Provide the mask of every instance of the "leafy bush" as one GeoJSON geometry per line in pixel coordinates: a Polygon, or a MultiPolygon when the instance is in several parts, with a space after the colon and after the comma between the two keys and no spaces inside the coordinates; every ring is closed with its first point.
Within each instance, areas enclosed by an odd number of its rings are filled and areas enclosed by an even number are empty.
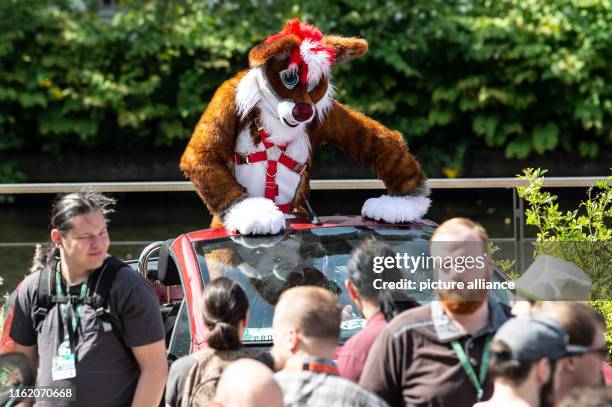
{"type": "Polygon", "coordinates": [[[336,77],[340,99],[400,131],[417,152],[431,175],[457,175],[470,148],[486,146],[505,150],[507,156],[522,158],[534,152],[540,154],[561,148],[590,158],[612,143],[612,50],[612,2],[589,0],[536,0],[527,2],[514,0],[426,0],[284,1],[229,1],[177,0],[172,2],[127,0],[111,19],[101,18],[97,12],[98,1],[34,0],[0,2],[0,11],[0,151],[44,151],[60,155],[66,146],[131,150],[183,146],[206,103],[221,82],[247,66],[247,51],[256,43],[277,30],[289,19],[297,16],[320,26],[323,31],[363,37],[371,43],[369,55],[339,68],[336,77]]]}
{"type": "Polygon", "coordinates": [[[573,263],[590,276],[593,281],[591,299],[608,299],[612,285],[612,273],[610,262],[612,255],[612,231],[607,224],[612,218],[612,188],[608,182],[612,182],[612,176],[597,182],[597,193],[590,187],[588,191],[588,199],[579,203],[579,208],[564,213],[558,209],[557,196],[541,190],[544,180],[543,175],[547,172],[539,169],[535,170],[528,168],[519,178],[528,182],[527,185],[517,187],[518,195],[529,204],[525,211],[527,224],[537,227],[537,240],[535,244],[534,255],[548,254],[573,263]]]}
{"type": "Polygon", "coordinates": [[[612,302],[610,298],[612,283],[611,261],[612,257],[612,230],[608,226],[612,217],[612,176],[597,182],[597,188],[589,188],[587,200],[581,202],[578,209],[565,212],[559,210],[556,196],[542,190],[546,170],[527,168],[519,178],[526,181],[526,185],[517,187],[518,195],[526,200],[528,206],[526,210],[526,224],[537,227],[537,239],[534,250],[534,258],[545,253],[573,263],[590,276],[593,281],[590,304],[603,314],[607,322],[606,340],[612,353],[612,302]]]}
{"type": "Polygon", "coordinates": [[[609,352],[612,357],[612,301],[596,301],[590,301],[591,306],[600,312],[604,317],[606,321],[607,329],[605,333],[605,338],[609,352]]]}
{"type": "Polygon", "coordinates": [[[527,168],[519,178],[527,182],[527,185],[517,187],[517,192],[520,197],[525,199],[529,205],[525,212],[526,216],[526,224],[535,226],[538,230],[537,236],[538,242],[549,241],[607,241],[612,239],[612,230],[607,227],[606,221],[612,218],[612,188],[610,184],[612,177],[598,181],[596,185],[599,192],[595,191],[592,186],[588,191],[588,199],[580,203],[578,209],[564,213],[560,210],[557,201],[558,197],[542,190],[544,180],[543,175],[548,171],[544,170],[527,168]]]}

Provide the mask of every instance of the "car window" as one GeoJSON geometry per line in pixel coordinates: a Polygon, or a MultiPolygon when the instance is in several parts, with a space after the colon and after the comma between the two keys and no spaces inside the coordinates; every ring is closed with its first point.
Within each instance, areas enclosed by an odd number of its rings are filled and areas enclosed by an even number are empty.
{"type": "Polygon", "coordinates": [[[168,353],[174,356],[179,357],[189,354],[191,345],[191,337],[190,324],[186,299],[183,299],[178,313],[176,321],[170,341],[168,351],[168,353]]]}
{"type": "MultiPolygon", "coordinates": [[[[358,312],[345,289],[344,283],[347,277],[346,264],[353,249],[365,238],[372,237],[387,242],[396,253],[417,253],[428,250],[428,244],[433,228],[427,226],[410,228],[406,227],[389,227],[381,228],[365,226],[361,227],[342,227],[289,231],[278,235],[253,237],[238,236],[210,241],[194,242],[194,248],[197,255],[204,285],[216,277],[224,276],[238,281],[247,293],[250,303],[249,319],[244,338],[246,342],[272,341],[272,320],[275,305],[280,295],[288,288],[301,285],[314,285],[323,287],[335,293],[343,310],[340,342],[345,341],[364,327],[365,321],[358,312]]],[[[418,273],[418,279],[427,277],[425,273],[418,273]]],[[[434,295],[420,292],[421,295],[434,295]]]]}

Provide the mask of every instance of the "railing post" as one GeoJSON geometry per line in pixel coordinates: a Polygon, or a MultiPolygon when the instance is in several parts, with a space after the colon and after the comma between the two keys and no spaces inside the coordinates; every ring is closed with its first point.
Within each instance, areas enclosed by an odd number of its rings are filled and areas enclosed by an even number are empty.
{"type": "Polygon", "coordinates": [[[513,219],[515,247],[516,271],[518,273],[522,273],[523,269],[523,245],[525,237],[524,234],[524,227],[525,223],[524,218],[524,202],[523,198],[518,196],[516,188],[513,188],[513,219]]]}
{"type": "Polygon", "coordinates": [[[524,257],[526,252],[524,247],[526,239],[525,238],[525,218],[524,201],[523,197],[519,197],[519,213],[520,235],[520,247],[519,251],[520,261],[519,263],[520,271],[523,272],[526,263],[524,257]]]}

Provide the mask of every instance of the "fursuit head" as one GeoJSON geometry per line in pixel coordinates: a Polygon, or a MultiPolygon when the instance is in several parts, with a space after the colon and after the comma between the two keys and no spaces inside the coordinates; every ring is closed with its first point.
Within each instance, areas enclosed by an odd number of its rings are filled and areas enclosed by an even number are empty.
{"type": "Polygon", "coordinates": [[[296,215],[307,216],[306,201],[309,191],[308,169],[312,162],[313,154],[322,143],[331,143],[354,159],[368,163],[385,185],[388,194],[366,200],[362,209],[362,216],[391,223],[409,222],[422,218],[430,205],[425,175],[416,159],[411,155],[401,134],[356,111],[351,110],[334,99],[334,88],[330,81],[331,69],[336,65],[365,54],[368,47],[366,40],[324,34],[316,27],[294,18],[280,32],[270,36],[249,52],[249,68],[223,83],[217,90],[197,124],[180,162],[180,168],[194,184],[198,193],[213,216],[212,226],[224,226],[229,231],[244,234],[276,234],[285,227],[285,219],[296,215]]]}

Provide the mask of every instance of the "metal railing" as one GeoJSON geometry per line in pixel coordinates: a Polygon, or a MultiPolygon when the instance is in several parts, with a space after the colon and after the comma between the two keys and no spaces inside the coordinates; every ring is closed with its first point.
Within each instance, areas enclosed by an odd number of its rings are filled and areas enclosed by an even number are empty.
{"type": "MultiPolygon", "coordinates": [[[[26,183],[0,184],[0,194],[24,194],[65,193],[79,191],[86,188],[101,192],[174,192],[195,191],[193,184],[187,181],[163,181],[161,182],[117,182],[65,183],[26,183]]],[[[513,188],[526,183],[518,179],[509,177],[505,178],[466,178],[444,179],[428,179],[427,186],[432,189],[502,189],[513,188]]],[[[310,180],[310,186],[312,190],[358,190],[385,189],[382,181],[374,179],[332,179],[330,180],[310,180]]],[[[586,187],[595,185],[596,181],[607,178],[603,177],[549,177],[544,179],[544,187],[559,188],[586,187]]]]}
{"type": "MultiPolygon", "coordinates": [[[[164,181],[160,182],[106,182],[76,183],[30,183],[0,184],[0,194],[50,194],[76,192],[85,189],[94,190],[100,192],[112,192],[116,193],[131,192],[184,192],[195,191],[193,184],[187,181],[164,181]]],[[[466,178],[444,179],[428,179],[427,186],[431,189],[513,189],[513,225],[515,248],[515,256],[520,271],[522,269],[522,244],[525,240],[524,201],[516,192],[516,186],[527,184],[526,182],[515,178],[505,177],[507,178],[466,178]]],[[[374,179],[332,179],[330,180],[310,180],[310,186],[311,190],[372,190],[385,189],[382,181],[374,179]]],[[[543,187],[554,188],[584,188],[594,186],[598,180],[606,179],[606,175],[599,177],[549,177],[544,179],[543,187]]]]}

